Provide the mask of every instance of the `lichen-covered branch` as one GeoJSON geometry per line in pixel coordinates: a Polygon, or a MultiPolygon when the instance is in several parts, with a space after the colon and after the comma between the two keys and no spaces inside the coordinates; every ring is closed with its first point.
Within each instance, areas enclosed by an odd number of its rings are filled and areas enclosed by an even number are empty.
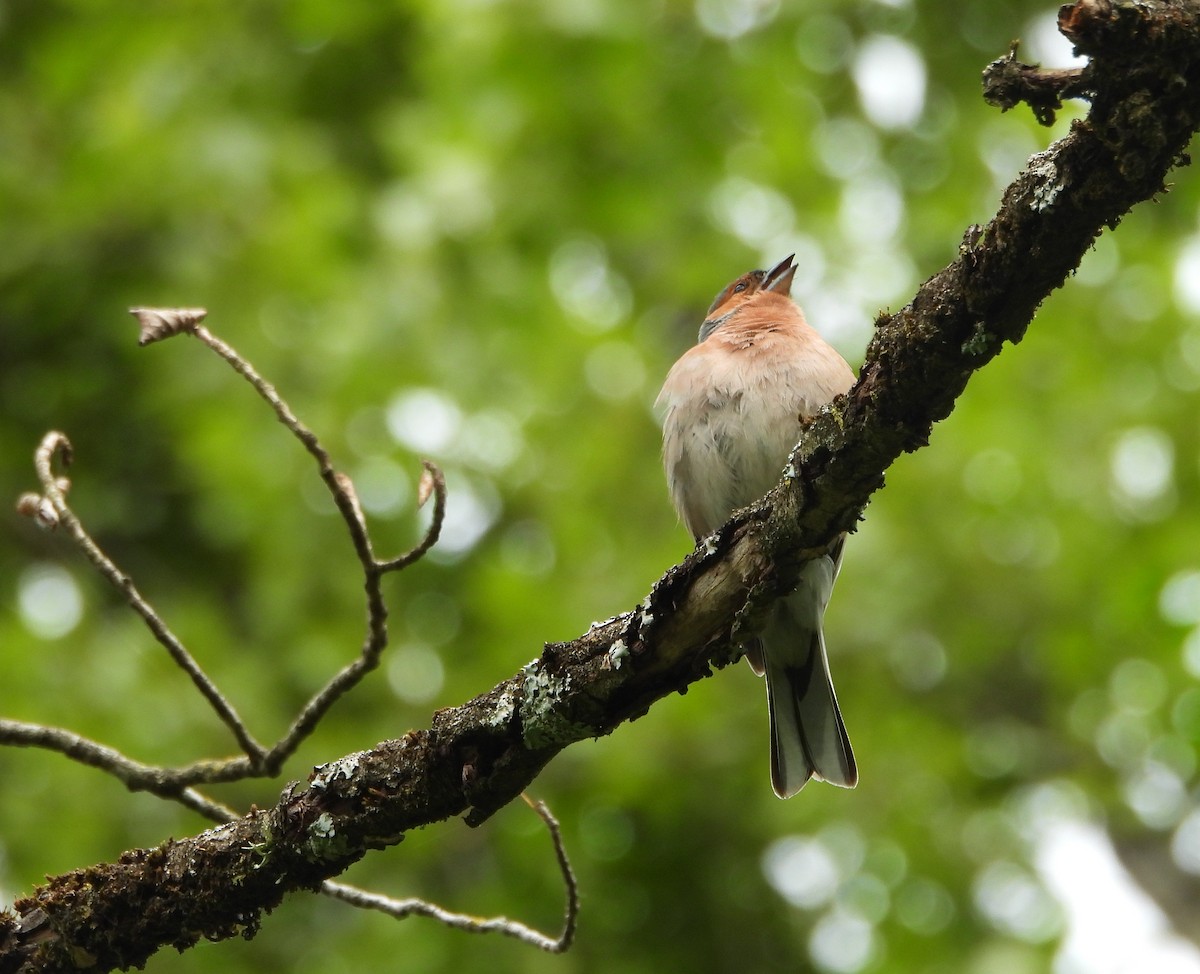
{"type": "Polygon", "coordinates": [[[1043,69],[1038,65],[1028,65],[1017,60],[1018,45],[1014,43],[1008,55],[993,62],[985,70],[983,76],[983,94],[987,102],[1005,112],[1023,102],[1028,105],[1041,125],[1052,125],[1065,98],[1078,97],[1086,98],[1089,93],[1082,68],[1043,69]]]}
{"type": "Polygon", "coordinates": [[[141,963],[160,947],[254,932],[263,914],[290,891],[315,888],[373,849],[395,844],[407,830],[464,813],[477,824],[520,793],[557,752],[575,740],[606,733],[735,656],[736,634],[753,628],[756,609],[793,581],[801,561],[853,526],[893,459],[926,443],[933,424],[948,415],[971,375],[1024,333],[1041,301],[1067,278],[1100,231],[1115,226],[1131,207],[1159,194],[1200,123],[1200,2],[1080,0],[1060,13],[1060,26],[1091,61],[1082,76],[1092,107],[1064,139],[1033,158],[1008,189],[992,222],[968,231],[953,262],[928,280],[904,309],[880,317],[857,386],[805,429],[784,482],[762,502],[741,512],[658,582],[642,604],[567,643],[547,645],[537,660],[483,695],[435,715],[432,726],[316,769],[306,789],[289,788],[276,805],[197,836],[51,879],[0,920],[0,970],[60,970],[85,965],[96,971],[141,963]]]}

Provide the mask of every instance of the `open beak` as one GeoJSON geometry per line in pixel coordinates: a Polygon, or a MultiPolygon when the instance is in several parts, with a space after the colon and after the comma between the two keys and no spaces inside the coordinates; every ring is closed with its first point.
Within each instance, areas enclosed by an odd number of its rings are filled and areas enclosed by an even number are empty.
{"type": "Polygon", "coordinates": [[[794,264],[795,255],[793,253],[781,261],[767,272],[762,285],[762,289],[776,292],[789,297],[796,266],[794,264]]]}

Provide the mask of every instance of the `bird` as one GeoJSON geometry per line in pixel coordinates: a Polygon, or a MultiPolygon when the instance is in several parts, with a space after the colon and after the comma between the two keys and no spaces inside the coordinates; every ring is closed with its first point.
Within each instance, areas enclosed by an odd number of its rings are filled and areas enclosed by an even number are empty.
{"type": "MultiPolygon", "coordinates": [[[[655,406],[663,412],[663,461],[671,498],[683,524],[698,542],[722,525],[734,511],[759,499],[780,480],[803,424],[856,381],[846,360],[812,328],[789,294],[797,267],[794,253],[768,270],[753,270],[735,279],[716,296],[699,330],[698,341],[670,368],[655,406]]],[[[840,567],[844,534],[823,555],[804,565],[796,589],[773,605],[758,637],[741,648],[750,666],[766,683],[770,728],[772,789],[781,799],[793,796],[813,777],[848,789],[857,785],[857,768],[832,683],[822,628],[824,611],[840,567]]]]}

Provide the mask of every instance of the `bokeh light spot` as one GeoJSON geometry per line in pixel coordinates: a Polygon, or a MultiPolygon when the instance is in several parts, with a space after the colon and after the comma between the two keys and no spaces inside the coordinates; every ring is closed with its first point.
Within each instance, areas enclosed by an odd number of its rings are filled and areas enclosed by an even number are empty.
{"type": "Polygon", "coordinates": [[[1171,846],[1172,858],[1181,869],[1193,875],[1200,875],[1200,809],[1194,809],[1179,824],[1172,835],[1171,846]]]}
{"type": "Polygon", "coordinates": [[[386,419],[388,430],[396,441],[415,451],[436,454],[446,451],[457,435],[462,421],[461,409],[447,396],[438,390],[417,388],[401,392],[392,399],[387,408],[386,419]]]}
{"type": "Polygon", "coordinates": [[[1174,267],[1174,293],[1176,302],[1180,309],[1188,313],[1200,315],[1200,234],[1190,238],[1183,244],[1176,259],[1174,267]]]}
{"type": "Polygon", "coordinates": [[[792,230],[795,218],[793,208],[787,198],[777,190],[734,175],[724,180],[715,187],[710,197],[710,211],[717,226],[730,233],[749,246],[760,247],[792,230]]]}
{"type": "Polygon", "coordinates": [[[997,861],[988,865],[977,875],[973,889],[974,902],[980,913],[999,931],[1031,943],[1045,942],[1057,934],[1061,926],[1061,916],[1056,903],[1037,878],[1017,864],[1006,861],[997,861]]]}
{"type": "Polygon", "coordinates": [[[441,691],[444,683],[444,666],[438,652],[425,644],[415,643],[396,648],[390,657],[387,668],[388,683],[395,695],[405,702],[414,705],[425,704],[436,698],[441,691]]]}
{"type": "Polygon", "coordinates": [[[998,448],[986,448],[973,455],[963,468],[963,484],[968,493],[977,500],[996,505],[1004,505],[1013,499],[1022,485],[1022,475],[1018,462],[1011,452],[998,448]]]}
{"type": "Polygon", "coordinates": [[[924,61],[917,49],[902,39],[888,35],[876,35],[866,39],[859,48],[854,61],[853,74],[863,112],[875,125],[885,129],[910,127],[916,123],[924,107],[926,83],[926,70],[924,61]]]}
{"type": "Polygon", "coordinates": [[[505,531],[500,541],[501,558],[508,569],[517,573],[534,577],[546,576],[556,564],[556,549],[553,538],[543,523],[533,518],[512,523],[505,531]]]}
{"type": "Polygon", "coordinates": [[[1173,826],[1185,812],[1188,798],[1184,782],[1172,770],[1157,762],[1148,761],[1124,782],[1123,795],[1126,803],[1144,824],[1151,828],[1161,829],[1173,826]]]}
{"type": "Polygon", "coordinates": [[[1159,611],[1164,620],[1170,623],[1180,625],[1195,625],[1200,623],[1200,570],[1188,569],[1176,573],[1167,580],[1159,594],[1159,611]]]}
{"type": "Polygon", "coordinates": [[[896,679],[907,689],[917,691],[926,691],[937,685],[945,676],[948,666],[948,658],[944,645],[930,632],[921,630],[908,633],[889,643],[888,662],[896,679]]]}
{"type": "Polygon", "coordinates": [[[1110,469],[1114,499],[1122,506],[1136,511],[1155,510],[1155,504],[1169,493],[1173,486],[1174,450],[1171,439],[1162,431],[1153,427],[1137,427],[1124,431],[1119,437],[1110,454],[1110,469]]]}
{"type": "Polygon", "coordinates": [[[1021,52],[1022,57],[1045,68],[1059,68],[1078,67],[1087,63],[1087,58],[1074,53],[1073,45],[1058,29],[1058,17],[1054,11],[1039,15],[1029,22],[1022,34],[1023,41],[1027,48],[1023,47],[1021,52]]]}
{"type": "Polygon", "coordinates": [[[583,365],[589,386],[597,396],[610,401],[622,401],[640,393],[644,387],[646,379],[646,369],[640,352],[630,343],[623,341],[610,341],[598,346],[589,353],[583,365]]]}
{"type": "Polygon", "coordinates": [[[870,922],[855,913],[840,909],[835,909],[825,915],[814,925],[809,942],[809,952],[815,964],[822,969],[837,974],[852,974],[864,968],[871,958],[873,945],[873,928],[870,922]]]}
{"type": "Polygon", "coordinates": [[[739,37],[771,21],[779,9],[779,0],[696,0],[696,17],[702,29],[710,35],[727,40],[739,37]]]}
{"type": "Polygon", "coordinates": [[[408,474],[399,464],[387,457],[367,457],[355,470],[352,476],[355,492],[364,510],[375,515],[387,517],[397,514],[410,496],[411,486],[408,474]]]}
{"type": "Polygon", "coordinates": [[[1110,676],[1109,689],[1112,700],[1120,707],[1140,713],[1149,713],[1159,708],[1165,702],[1168,690],[1167,679],[1161,668],[1151,661],[1138,658],[1130,658],[1117,665],[1110,676]]]}
{"type": "Polygon", "coordinates": [[[571,322],[583,332],[601,332],[610,330],[629,314],[632,302],[628,284],[611,269],[604,247],[590,238],[580,238],[563,244],[553,254],[550,261],[549,276],[552,291],[562,307],[572,316],[571,322]]]}
{"type": "Polygon", "coordinates": [[[913,877],[902,884],[895,896],[895,915],[899,923],[916,933],[926,936],[933,936],[944,930],[954,918],[955,912],[954,899],[944,887],[934,881],[921,877],[913,877]]]}
{"type": "Polygon", "coordinates": [[[18,609],[20,617],[27,630],[36,636],[49,640],[61,638],[74,630],[82,618],[83,602],[80,590],[73,576],[61,566],[45,563],[39,563],[30,566],[21,573],[18,583],[18,609]]]}
{"type": "Polygon", "coordinates": [[[762,862],[763,873],[772,887],[791,904],[801,908],[812,909],[828,903],[836,892],[840,879],[836,861],[824,844],[814,838],[793,835],[776,840],[765,851],[762,862]]]}

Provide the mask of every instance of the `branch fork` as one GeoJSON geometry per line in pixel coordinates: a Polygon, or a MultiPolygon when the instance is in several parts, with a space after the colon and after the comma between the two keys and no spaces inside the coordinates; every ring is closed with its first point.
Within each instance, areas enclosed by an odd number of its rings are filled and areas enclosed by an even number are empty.
{"type": "MultiPolygon", "coordinates": [[[[205,309],[135,309],[131,311],[141,326],[139,344],[143,346],[181,334],[193,336],[229,364],[272,407],[278,419],[312,455],[344,521],[363,572],[368,613],[367,629],[359,655],[336,673],[304,705],[280,740],[268,748],[253,736],[248,725],[132,581],[100,548],[66,501],[71,482],[65,475],[74,451],[65,433],[47,432],[35,452],[34,465],[42,492],[22,494],[16,510],[47,530],[63,529],[101,575],[113,585],[180,669],[184,671],[238,744],[241,755],[175,767],[150,766],[66,729],[0,718],[0,744],[44,748],[108,773],[134,791],[146,791],[181,804],[228,828],[242,817],[239,812],[203,794],[197,786],[277,775],[285,762],[316,727],[331,707],[373,669],[387,646],[387,612],[381,589],[382,576],[414,565],[436,544],[444,521],[447,490],[444,476],[438,465],[423,459],[417,498],[418,508],[433,500],[433,516],[422,538],[412,549],[388,559],[376,558],[364,515],[350,477],[336,469],[317,436],[301,423],[284,399],[239,353],[204,327],[205,309]]],[[[399,900],[328,880],[318,885],[321,892],[350,904],[386,913],[398,919],[420,914],[465,931],[504,933],[550,952],[565,951],[572,942],[578,910],[578,893],[557,822],[543,803],[525,799],[549,830],[568,894],[563,932],[554,939],[508,918],[479,918],[452,912],[417,898],[399,900]]],[[[54,912],[38,907],[21,915],[14,932],[25,948],[58,943],[54,912]]],[[[322,855],[339,834],[332,816],[325,812],[310,823],[312,852],[322,855]]],[[[266,855],[273,845],[264,837],[241,846],[244,853],[266,855]]],[[[0,914],[0,947],[4,944],[6,915],[0,914]]],[[[86,951],[87,967],[99,962],[100,955],[86,951]]],[[[7,969],[0,949],[0,972],[7,969]]],[[[319,775],[310,786],[318,792],[319,775]]]]}

